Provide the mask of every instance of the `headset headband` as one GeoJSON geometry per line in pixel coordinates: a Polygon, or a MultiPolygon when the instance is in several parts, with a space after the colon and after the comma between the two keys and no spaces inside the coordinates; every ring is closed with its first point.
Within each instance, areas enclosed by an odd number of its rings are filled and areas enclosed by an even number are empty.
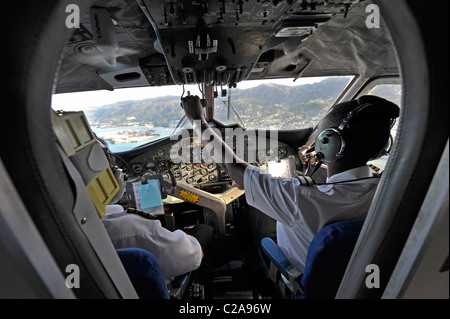
{"type": "Polygon", "coordinates": [[[338,129],[341,133],[348,125],[348,124],[352,118],[365,109],[370,106],[372,106],[372,104],[365,102],[367,103],[361,103],[359,98],[358,100],[357,98],[358,105],[355,109],[349,112],[344,118],[341,123],[338,127],[338,129]]]}
{"type": "MultiPolygon", "coordinates": [[[[316,159],[327,163],[331,163],[342,157],[345,149],[345,141],[343,133],[348,127],[351,120],[358,114],[367,108],[374,106],[373,104],[368,101],[363,101],[362,98],[357,99],[358,106],[347,114],[337,128],[327,128],[317,135],[315,142],[316,159]]],[[[388,148],[390,148],[391,143],[388,142],[381,152],[376,156],[377,158],[389,152],[388,148]]],[[[394,121],[391,117],[391,128],[394,121]]]]}

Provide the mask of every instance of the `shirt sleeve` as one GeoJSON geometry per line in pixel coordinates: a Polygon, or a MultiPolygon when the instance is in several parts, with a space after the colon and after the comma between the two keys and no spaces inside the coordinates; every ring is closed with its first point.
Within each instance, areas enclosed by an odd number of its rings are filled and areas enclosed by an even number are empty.
{"type": "Polygon", "coordinates": [[[191,236],[180,230],[170,231],[160,225],[154,228],[155,232],[157,257],[160,261],[165,278],[178,276],[194,270],[200,266],[202,259],[202,250],[198,241],[195,237],[191,236]]]}
{"type": "Polygon", "coordinates": [[[267,173],[264,169],[249,165],[246,169],[244,175],[244,186],[247,203],[263,212],[278,221],[292,227],[301,217],[298,206],[298,187],[299,183],[298,179],[273,177],[267,173]]]}
{"type": "Polygon", "coordinates": [[[336,185],[308,186],[302,186],[297,178],[287,178],[271,177],[264,169],[253,166],[248,166],[244,174],[244,186],[247,203],[287,226],[292,227],[300,223],[314,234],[331,221],[361,218],[367,213],[377,185],[376,180],[336,185]]]}
{"type": "Polygon", "coordinates": [[[200,244],[196,238],[187,234],[180,230],[170,231],[162,226],[158,220],[149,220],[136,215],[127,214],[118,218],[104,219],[103,222],[113,244],[116,249],[123,248],[140,248],[148,251],[156,257],[162,268],[164,278],[169,278],[184,274],[194,270],[200,266],[202,259],[202,250],[200,244]]]}

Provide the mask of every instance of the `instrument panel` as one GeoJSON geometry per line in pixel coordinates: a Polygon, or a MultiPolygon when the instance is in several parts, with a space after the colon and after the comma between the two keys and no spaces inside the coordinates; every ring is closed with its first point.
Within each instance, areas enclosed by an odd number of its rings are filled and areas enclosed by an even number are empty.
{"type": "MultiPolygon", "coordinates": [[[[177,182],[180,182],[212,192],[219,192],[225,190],[234,183],[224,170],[218,165],[213,162],[210,157],[204,149],[198,137],[192,137],[176,140],[166,140],[151,146],[148,150],[132,159],[128,162],[132,177],[138,177],[148,172],[162,174],[166,179],[170,177],[168,170],[171,170],[177,182]]],[[[285,144],[280,142],[275,143],[269,139],[265,142],[266,147],[259,149],[250,141],[244,137],[244,143],[240,143],[238,138],[233,138],[232,147],[237,156],[254,165],[262,165],[268,161],[285,158],[292,152],[288,151],[289,147],[285,144]]]]}

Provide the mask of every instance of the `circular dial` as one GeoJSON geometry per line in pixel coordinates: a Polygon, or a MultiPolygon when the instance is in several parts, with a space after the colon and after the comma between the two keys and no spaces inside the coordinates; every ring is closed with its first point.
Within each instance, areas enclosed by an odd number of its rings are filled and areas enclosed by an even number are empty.
{"type": "Polygon", "coordinates": [[[166,166],[165,162],[159,161],[157,163],[157,167],[159,172],[167,170],[167,166],[166,166]]]}
{"type": "Polygon", "coordinates": [[[141,164],[136,163],[131,166],[131,170],[134,172],[132,173],[139,174],[142,172],[143,168],[141,164]]]}
{"type": "Polygon", "coordinates": [[[153,170],[156,166],[156,164],[155,163],[150,161],[151,162],[147,162],[145,165],[146,169],[150,169],[153,170]]]}
{"type": "Polygon", "coordinates": [[[174,177],[178,180],[179,180],[183,177],[182,176],[181,172],[177,171],[175,172],[174,173],[174,177]]]}
{"type": "Polygon", "coordinates": [[[285,157],[287,153],[287,149],[285,147],[281,147],[279,148],[278,149],[278,158],[280,158],[280,159],[285,157]]]}

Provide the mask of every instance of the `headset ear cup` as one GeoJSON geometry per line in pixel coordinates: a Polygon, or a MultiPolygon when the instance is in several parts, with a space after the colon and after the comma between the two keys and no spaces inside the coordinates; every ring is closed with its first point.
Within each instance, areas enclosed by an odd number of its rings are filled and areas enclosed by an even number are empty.
{"type": "Polygon", "coordinates": [[[326,163],[331,163],[343,156],[343,152],[345,147],[345,142],[341,135],[339,131],[335,129],[326,129],[319,134],[316,139],[315,143],[315,147],[316,155],[317,159],[322,161],[326,163]]]}

